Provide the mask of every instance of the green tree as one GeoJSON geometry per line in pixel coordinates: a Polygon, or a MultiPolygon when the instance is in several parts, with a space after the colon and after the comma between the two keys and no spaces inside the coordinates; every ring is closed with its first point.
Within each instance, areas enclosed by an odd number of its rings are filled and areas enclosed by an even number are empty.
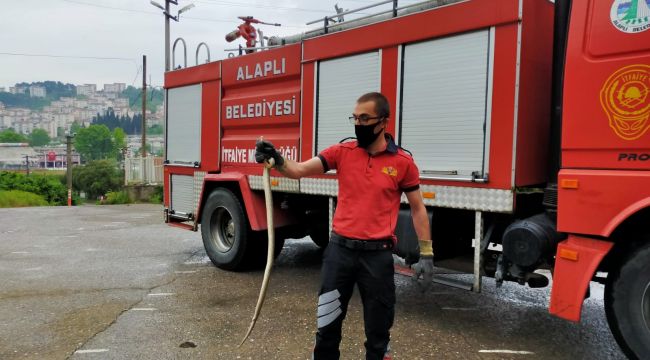
{"type": "Polygon", "coordinates": [[[5,143],[26,143],[30,141],[24,135],[16,133],[12,128],[0,132],[0,142],[5,143]]]}
{"type": "Polygon", "coordinates": [[[113,131],[114,152],[118,159],[122,158],[121,157],[121,150],[126,148],[127,144],[126,143],[126,135],[123,129],[121,128],[115,128],[113,131]]]}
{"type": "MultiPolygon", "coordinates": [[[[164,89],[152,87],[147,87],[147,110],[154,112],[156,111],[158,107],[162,105],[164,97],[164,89]]],[[[121,95],[129,99],[129,103],[131,108],[135,110],[141,110],[142,94],[141,88],[137,88],[132,86],[128,86],[122,93],[121,95]]]]}
{"type": "Polygon", "coordinates": [[[51,205],[65,205],[67,202],[67,191],[62,179],[51,175],[42,175],[34,174],[27,176],[23,174],[11,172],[0,172],[0,191],[7,190],[17,190],[24,191],[40,195],[51,205]]]}
{"type": "Polygon", "coordinates": [[[141,134],[141,122],[142,118],[141,114],[135,114],[132,119],[130,116],[116,116],[114,111],[112,108],[108,108],[103,115],[98,113],[97,116],[93,117],[92,123],[98,125],[106,125],[111,131],[118,127],[122,129],[126,134],[132,135],[141,134]]]}
{"type": "Polygon", "coordinates": [[[74,134],[79,133],[79,132],[82,128],[80,124],[76,121],[74,121],[71,126],[70,131],[71,134],[74,134]]]}
{"type": "MultiPolygon", "coordinates": [[[[152,146],[150,143],[146,143],[145,145],[145,149],[148,154],[151,154],[152,152],[152,146]]],[[[142,147],[138,147],[136,151],[137,156],[141,156],[142,151],[142,147]]]]}
{"type": "Polygon", "coordinates": [[[77,166],[73,168],[73,189],[80,191],[84,191],[89,199],[94,199],[111,191],[121,191],[123,178],[122,173],[117,167],[117,162],[112,159],[109,160],[102,160],[92,161],[84,166],[77,166]]]}
{"type": "Polygon", "coordinates": [[[163,133],[163,127],[160,125],[154,125],[150,127],[149,127],[147,131],[147,134],[152,135],[162,135],[163,133]]]}
{"type": "Polygon", "coordinates": [[[109,158],[115,155],[115,148],[112,135],[109,129],[104,125],[90,125],[89,127],[80,129],[74,140],[75,148],[85,161],[89,161],[109,158]]]}
{"type": "Polygon", "coordinates": [[[10,107],[23,107],[35,110],[42,110],[44,106],[50,105],[51,101],[58,100],[62,97],[74,97],[76,93],[76,87],[72,84],[65,84],[60,82],[50,81],[46,81],[40,82],[25,83],[27,82],[17,83],[16,85],[24,88],[28,88],[32,86],[36,86],[45,87],[46,91],[46,98],[30,97],[28,90],[26,93],[13,94],[5,92],[0,92],[0,102],[1,102],[10,107]]]}
{"type": "Polygon", "coordinates": [[[31,134],[29,140],[30,145],[33,146],[44,146],[50,143],[50,139],[49,135],[46,130],[40,129],[35,129],[31,134]]]}

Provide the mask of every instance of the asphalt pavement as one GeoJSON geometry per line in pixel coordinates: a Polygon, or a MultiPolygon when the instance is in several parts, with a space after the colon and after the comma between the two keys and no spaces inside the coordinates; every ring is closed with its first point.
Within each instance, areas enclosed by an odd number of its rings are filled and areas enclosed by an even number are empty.
{"type": "MultiPolygon", "coordinates": [[[[310,359],[314,339],[319,271],[322,252],[308,239],[288,240],[274,267],[266,302],[257,325],[249,339],[241,348],[237,347],[250,322],[262,279],[262,271],[226,272],[213,266],[205,254],[199,233],[170,227],[163,223],[161,205],[121,205],[116,206],[45,207],[39,208],[0,209],[0,359],[310,359]]],[[[477,294],[437,284],[425,295],[406,277],[396,275],[398,297],[391,344],[394,359],[624,359],[608,328],[603,308],[602,285],[592,284],[591,297],[585,303],[582,323],[575,324],[548,315],[549,289],[530,289],[512,283],[496,289],[493,279],[484,279],[482,294],[477,294]]],[[[342,359],[364,359],[362,306],[355,292],[344,326],[344,338],[341,345],[342,359]]],[[[470,277],[453,275],[456,280],[470,282],[470,277]]]]}

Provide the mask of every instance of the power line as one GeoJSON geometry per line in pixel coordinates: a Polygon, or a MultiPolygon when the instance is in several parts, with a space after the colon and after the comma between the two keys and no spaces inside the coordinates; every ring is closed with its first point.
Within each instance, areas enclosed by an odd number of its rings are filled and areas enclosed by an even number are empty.
{"type": "MultiPolygon", "coordinates": [[[[335,15],[333,10],[328,10],[311,8],[291,7],[285,7],[269,5],[265,5],[250,3],[245,3],[228,1],[212,0],[192,0],[195,2],[201,3],[203,4],[216,6],[221,5],[254,8],[258,8],[274,10],[285,10],[307,12],[325,13],[326,14],[335,15]]],[[[358,12],[355,14],[362,15],[371,15],[368,13],[362,12],[358,12]]]]}
{"type": "Polygon", "coordinates": [[[155,15],[159,15],[158,13],[140,10],[131,9],[127,9],[114,7],[104,5],[88,3],[78,1],[68,0],[60,0],[62,1],[70,3],[89,6],[94,7],[107,9],[114,10],[130,12],[139,13],[150,14],[155,15]]]}
{"type": "Polygon", "coordinates": [[[137,67],[136,75],[135,76],[133,81],[132,82],[132,86],[135,86],[135,81],[137,80],[138,74],[139,76],[141,69],[142,71],[142,67],[141,65],[137,67]]]}
{"type": "Polygon", "coordinates": [[[104,60],[113,60],[130,61],[135,62],[135,59],[131,58],[109,57],[87,56],[60,55],[54,54],[40,54],[18,53],[4,52],[0,52],[0,55],[14,56],[37,57],[60,58],[70,58],[81,59],[104,60]]]}
{"type": "MultiPolygon", "coordinates": [[[[160,14],[156,12],[152,12],[148,11],[133,9],[122,8],[116,7],[97,4],[88,3],[80,1],[70,0],[60,0],[62,1],[74,4],[100,8],[118,11],[147,14],[150,15],[160,16],[160,14]]],[[[202,21],[224,23],[235,23],[237,24],[241,22],[237,20],[214,19],[200,18],[187,16],[183,16],[183,19],[188,19],[202,21]]],[[[289,25],[283,27],[298,28],[302,28],[302,26],[293,26],[289,25]]]]}
{"type": "Polygon", "coordinates": [[[225,5],[241,7],[259,8],[277,10],[286,10],[308,12],[329,13],[333,12],[330,10],[317,9],[311,8],[289,7],[285,7],[269,5],[265,5],[249,3],[244,3],[227,1],[205,0],[192,0],[195,2],[200,3],[217,6],[218,5],[225,5]]]}

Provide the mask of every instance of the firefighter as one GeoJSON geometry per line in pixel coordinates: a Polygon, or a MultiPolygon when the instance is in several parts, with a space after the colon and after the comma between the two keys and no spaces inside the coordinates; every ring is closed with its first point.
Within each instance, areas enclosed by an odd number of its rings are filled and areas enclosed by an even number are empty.
{"type": "Polygon", "coordinates": [[[324,150],[316,157],[301,163],[286,159],[268,141],[260,140],[256,143],[256,161],[261,163],[271,158],[275,160],[275,168],[284,175],[294,179],[336,170],[339,178],[338,203],[333,221],[330,242],[323,255],[319,296],[316,341],[312,359],[339,359],[342,323],[346,315],[348,303],[356,282],[362,300],[364,313],[366,359],[378,360],[390,359],[389,333],[394,317],[395,291],[392,249],[396,240],[394,233],[402,193],[406,193],[411,209],[415,229],[419,239],[421,252],[420,261],[414,265],[417,277],[424,276],[424,286],[430,286],[433,270],[433,255],[429,221],[419,188],[419,171],[412,158],[395,144],[392,136],[385,132],[390,113],[388,102],[384,95],[374,92],[363,95],[358,99],[350,120],[354,125],[357,140],[334,145],[324,150]]]}

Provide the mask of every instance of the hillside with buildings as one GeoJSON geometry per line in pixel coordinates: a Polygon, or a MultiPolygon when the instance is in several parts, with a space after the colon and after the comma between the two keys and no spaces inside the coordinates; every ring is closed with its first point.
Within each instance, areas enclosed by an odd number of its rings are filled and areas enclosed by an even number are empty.
{"type": "MultiPolygon", "coordinates": [[[[0,102],[0,131],[12,128],[19,134],[28,135],[35,129],[44,129],[51,138],[57,138],[70,131],[74,123],[84,127],[89,126],[96,115],[106,113],[110,108],[117,117],[126,116],[132,117],[136,114],[140,114],[142,110],[132,107],[132,102],[125,93],[127,89],[126,84],[122,83],[104,84],[102,91],[98,89],[96,84],[86,84],[74,86],[74,93],[69,96],[60,96],[57,100],[53,100],[39,110],[25,106],[12,106],[0,102]]],[[[39,99],[48,102],[47,87],[37,83],[31,85],[22,83],[8,89],[10,94],[39,99]]],[[[163,117],[163,106],[157,106],[154,111],[147,110],[147,126],[161,125],[163,117]]],[[[4,88],[0,88],[1,95],[4,88]]]]}

